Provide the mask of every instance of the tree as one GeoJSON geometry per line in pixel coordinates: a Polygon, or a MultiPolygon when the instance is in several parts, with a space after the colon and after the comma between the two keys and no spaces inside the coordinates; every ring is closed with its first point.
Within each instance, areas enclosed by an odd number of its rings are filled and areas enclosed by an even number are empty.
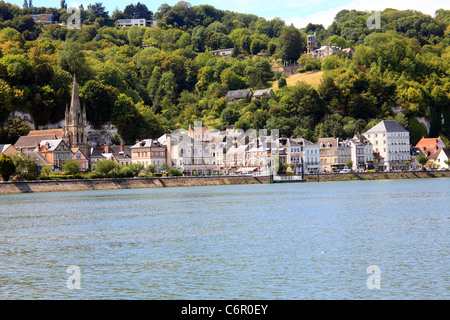
{"type": "Polygon", "coordinates": [[[20,136],[24,136],[28,134],[32,129],[27,122],[18,118],[14,118],[9,120],[8,120],[4,127],[0,131],[0,140],[4,143],[14,144],[20,136]]]}
{"type": "Polygon", "coordinates": [[[174,168],[170,168],[169,171],[169,175],[172,176],[182,176],[182,172],[178,169],[174,168]]]}
{"type": "Polygon", "coordinates": [[[9,180],[10,176],[14,174],[16,170],[16,168],[12,159],[12,158],[5,154],[1,154],[0,157],[0,174],[2,181],[2,182],[7,181],[9,180]]]}
{"type": "Polygon", "coordinates": [[[107,177],[108,177],[108,174],[113,170],[118,167],[117,163],[112,160],[100,160],[102,161],[97,161],[95,165],[95,171],[99,172],[103,174],[107,177]]]}
{"type": "Polygon", "coordinates": [[[278,88],[280,88],[280,89],[287,86],[287,83],[286,78],[282,77],[278,80],[278,88]]]}
{"type": "Polygon", "coordinates": [[[38,177],[39,175],[39,171],[37,163],[35,159],[27,157],[22,153],[20,153],[12,158],[17,171],[15,173],[19,178],[20,179],[25,179],[23,178],[30,179],[28,178],[34,179],[38,177]]]}
{"type": "Polygon", "coordinates": [[[111,120],[112,113],[114,104],[120,94],[117,88],[107,85],[105,85],[99,82],[94,80],[89,80],[83,87],[81,91],[82,93],[82,97],[87,106],[90,106],[86,109],[87,119],[94,127],[99,128],[103,124],[111,120]]]}
{"type": "Polygon", "coordinates": [[[71,40],[72,41],[66,41],[61,44],[61,48],[58,53],[59,60],[58,63],[61,68],[71,74],[76,74],[78,81],[84,78],[88,78],[87,68],[89,68],[86,63],[86,59],[85,54],[82,48],[81,44],[75,41],[71,40]]]}
{"type": "Polygon", "coordinates": [[[151,20],[153,16],[153,12],[149,10],[145,4],[141,4],[139,1],[136,5],[131,4],[125,7],[124,12],[123,10],[124,18],[127,19],[144,19],[151,20]]]}
{"type": "Polygon", "coordinates": [[[66,160],[63,166],[64,171],[70,174],[74,177],[81,169],[79,163],[73,160],[66,160]]]}
{"type": "Polygon", "coordinates": [[[280,58],[289,63],[296,62],[299,58],[302,52],[306,51],[306,40],[299,30],[292,25],[288,27],[283,27],[281,34],[279,38],[279,54],[280,58]]]}
{"type": "Polygon", "coordinates": [[[109,17],[108,11],[105,10],[105,8],[102,3],[98,2],[94,3],[96,4],[92,4],[88,5],[87,10],[87,17],[90,22],[94,22],[96,18],[101,18],[108,19],[109,17]]]}
{"type": "Polygon", "coordinates": [[[240,116],[238,111],[231,107],[227,107],[222,111],[221,116],[222,124],[225,126],[234,124],[238,121],[240,116]]]}
{"type": "Polygon", "coordinates": [[[250,49],[251,53],[254,55],[256,55],[262,51],[268,48],[265,42],[259,39],[255,39],[251,42],[250,49]]]}
{"type": "Polygon", "coordinates": [[[425,170],[425,166],[428,162],[429,160],[428,156],[427,156],[424,154],[420,154],[416,159],[419,164],[421,164],[422,168],[422,170],[426,171],[425,170]]]}
{"type": "Polygon", "coordinates": [[[286,163],[279,162],[277,173],[278,174],[284,174],[286,171],[288,167],[288,164],[286,163]]]}
{"type": "Polygon", "coordinates": [[[353,166],[353,161],[352,160],[348,160],[345,165],[345,166],[351,170],[352,170],[353,166]]]}

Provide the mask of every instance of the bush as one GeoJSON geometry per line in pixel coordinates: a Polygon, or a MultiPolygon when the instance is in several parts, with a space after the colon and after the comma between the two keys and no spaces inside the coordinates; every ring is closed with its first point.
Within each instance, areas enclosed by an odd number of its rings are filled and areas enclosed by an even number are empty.
{"type": "Polygon", "coordinates": [[[26,180],[30,181],[37,180],[36,176],[32,174],[26,174],[25,177],[26,180]]]}
{"type": "Polygon", "coordinates": [[[170,168],[169,171],[169,175],[172,176],[182,176],[182,172],[179,170],[175,168],[170,168]]]}
{"type": "Polygon", "coordinates": [[[89,179],[100,179],[105,177],[104,175],[98,172],[91,172],[87,174],[86,173],[86,177],[89,179]]]}
{"type": "Polygon", "coordinates": [[[65,175],[58,174],[60,175],[49,175],[49,179],[52,180],[64,179],[68,179],[69,178],[65,175]]]}
{"type": "Polygon", "coordinates": [[[154,173],[153,176],[156,177],[162,177],[162,173],[154,173]]]}
{"type": "Polygon", "coordinates": [[[130,167],[126,166],[124,167],[122,167],[119,171],[119,176],[125,178],[130,178],[135,176],[135,173],[130,167]]]}

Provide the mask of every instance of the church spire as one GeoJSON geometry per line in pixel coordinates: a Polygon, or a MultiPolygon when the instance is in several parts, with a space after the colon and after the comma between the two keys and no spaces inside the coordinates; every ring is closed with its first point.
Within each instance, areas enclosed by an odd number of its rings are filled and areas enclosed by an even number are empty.
{"type": "Polygon", "coordinates": [[[63,136],[64,138],[72,148],[82,148],[85,153],[89,155],[89,150],[87,142],[86,129],[87,124],[86,115],[86,108],[85,106],[82,108],[78,91],[77,83],[76,79],[76,75],[74,73],[73,82],[72,95],[71,99],[70,108],[66,108],[66,113],[65,126],[63,130],[63,136]]]}
{"type": "MultiPolygon", "coordinates": [[[[70,110],[72,116],[80,114],[81,110],[81,106],[79,96],[76,78],[76,75],[74,74],[73,86],[72,91],[72,96],[70,110]]],[[[72,118],[72,120],[76,120],[76,116],[75,118],[72,118]]]]}

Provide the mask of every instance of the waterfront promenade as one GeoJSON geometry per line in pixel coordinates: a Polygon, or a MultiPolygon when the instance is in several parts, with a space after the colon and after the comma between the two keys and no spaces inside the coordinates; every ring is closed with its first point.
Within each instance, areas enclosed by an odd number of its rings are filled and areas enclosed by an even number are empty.
{"type": "MultiPolygon", "coordinates": [[[[177,187],[187,187],[204,186],[258,184],[268,184],[272,182],[269,176],[249,176],[223,176],[179,177],[143,178],[94,179],[56,180],[45,180],[13,182],[8,182],[0,183],[0,194],[38,193],[43,192],[52,192],[75,191],[128,189],[156,188],[177,187]]],[[[363,180],[417,179],[426,178],[439,178],[450,177],[450,171],[415,171],[411,172],[388,172],[366,173],[328,174],[318,174],[305,175],[304,182],[348,181],[363,180]]]]}

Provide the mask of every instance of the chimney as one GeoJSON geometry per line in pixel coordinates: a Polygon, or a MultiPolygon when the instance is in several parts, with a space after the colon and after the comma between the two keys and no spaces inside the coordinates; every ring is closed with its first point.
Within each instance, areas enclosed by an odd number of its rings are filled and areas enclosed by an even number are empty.
{"type": "Polygon", "coordinates": [[[126,145],[122,142],[120,145],[120,151],[123,152],[124,152],[124,145],[126,145]]]}
{"type": "Polygon", "coordinates": [[[138,144],[140,142],[139,138],[138,140],[137,138],[135,143],[138,144]]]}
{"type": "Polygon", "coordinates": [[[110,145],[106,143],[104,145],[104,152],[107,153],[111,153],[110,150],[110,145]]]}

